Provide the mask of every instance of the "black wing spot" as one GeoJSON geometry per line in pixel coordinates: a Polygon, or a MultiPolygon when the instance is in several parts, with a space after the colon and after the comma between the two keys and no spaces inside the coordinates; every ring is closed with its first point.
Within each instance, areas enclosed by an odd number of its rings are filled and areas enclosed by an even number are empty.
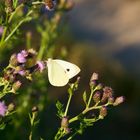
{"type": "Polygon", "coordinates": [[[68,72],[71,70],[68,68],[65,70],[68,72]]]}

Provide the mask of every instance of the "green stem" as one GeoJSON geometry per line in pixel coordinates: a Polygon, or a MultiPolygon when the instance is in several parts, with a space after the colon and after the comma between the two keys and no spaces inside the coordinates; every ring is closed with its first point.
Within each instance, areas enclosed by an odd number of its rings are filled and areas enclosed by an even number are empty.
{"type": "Polygon", "coordinates": [[[31,117],[29,114],[30,119],[31,129],[29,137],[29,140],[32,140],[33,132],[34,124],[36,116],[36,112],[33,112],[31,117]]]}
{"type": "Polygon", "coordinates": [[[90,96],[86,107],[87,108],[89,108],[91,101],[91,100],[93,96],[93,94],[96,90],[96,88],[92,89],[91,90],[90,96]]]}
{"type": "Polygon", "coordinates": [[[69,96],[68,100],[65,111],[64,116],[67,116],[68,111],[72,97],[73,93],[72,94],[72,89],[70,89],[69,92],[69,96]]]}
{"type": "MultiPolygon", "coordinates": [[[[95,109],[99,109],[103,107],[101,106],[103,105],[97,106],[99,103],[98,101],[98,103],[94,105],[94,106],[89,108],[85,108],[82,113],[84,115],[88,112],[95,109]]],[[[80,115],[78,115],[69,120],[69,123],[71,123],[78,120],[78,116],[80,115]]],[[[107,103],[103,106],[107,106],[111,104],[110,103],[107,103]]]]}
{"type": "Polygon", "coordinates": [[[65,135],[64,131],[62,127],[60,127],[56,135],[55,136],[54,140],[59,140],[65,135]]]}
{"type": "Polygon", "coordinates": [[[6,20],[6,24],[8,24],[4,29],[0,43],[0,47],[2,47],[4,45],[4,41],[7,33],[7,30],[9,26],[8,26],[16,13],[17,13],[18,9],[19,9],[24,5],[22,4],[18,6],[15,11],[11,14],[9,18],[7,17],[10,15],[7,14],[6,20]]]}
{"type": "MultiPolygon", "coordinates": [[[[10,38],[16,31],[23,23],[29,20],[28,18],[29,17],[25,18],[18,23],[17,25],[12,31],[6,38],[3,43],[3,44],[7,42],[10,38]]],[[[28,16],[34,11],[30,11],[27,15],[28,16]]]]}

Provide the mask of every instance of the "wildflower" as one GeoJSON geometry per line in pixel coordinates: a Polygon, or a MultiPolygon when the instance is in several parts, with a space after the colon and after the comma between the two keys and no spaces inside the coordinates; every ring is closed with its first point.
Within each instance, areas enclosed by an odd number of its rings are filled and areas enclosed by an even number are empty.
{"type": "Polygon", "coordinates": [[[112,97],[113,92],[112,88],[108,87],[104,87],[103,90],[104,91],[103,94],[101,101],[101,102],[105,102],[108,98],[112,97]]]}
{"type": "Polygon", "coordinates": [[[0,26],[0,37],[3,33],[3,29],[4,30],[2,26],[0,26]]]}
{"type": "Polygon", "coordinates": [[[12,87],[12,91],[15,93],[21,86],[22,83],[20,81],[16,81],[13,85],[12,87]]]}
{"type": "Polygon", "coordinates": [[[89,83],[92,89],[96,84],[97,79],[98,81],[98,74],[97,73],[93,73],[90,80],[90,83],[89,83]]]}
{"type": "Polygon", "coordinates": [[[68,128],[69,122],[68,117],[64,116],[66,117],[63,117],[61,123],[61,127],[66,128],[68,128]]]}
{"type": "Polygon", "coordinates": [[[107,110],[106,106],[102,106],[102,109],[101,107],[99,116],[102,120],[107,114],[107,110]]]}
{"type": "Polygon", "coordinates": [[[16,54],[13,54],[10,58],[10,59],[9,63],[13,66],[17,66],[17,62],[18,63],[16,54]]]}
{"type": "Polygon", "coordinates": [[[45,0],[45,8],[49,11],[53,11],[56,4],[56,0],[45,0]]]}
{"type": "Polygon", "coordinates": [[[19,75],[24,76],[26,75],[26,71],[24,70],[20,70],[18,73],[19,75]]]}
{"type": "Polygon", "coordinates": [[[97,103],[99,102],[101,97],[101,93],[98,91],[97,90],[93,97],[94,102],[97,103]]]}
{"type": "Polygon", "coordinates": [[[5,103],[0,101],[0,116],[4,117],[7,110],[7,105],[6,107],[5,103]]]}
{"type": "Polygon", "coordinates": [[[33,49],[32,48],[28,50],[28,58],[31,58],[37,54],[37,52],[33,49]]]}
{"type": "Polygon", "coordinates": [[[8,111],[10,112],[14,110],[15,108],[15,104],[14,103],[10,103],[8,106],[8,111]]]}
{"type": "Polygon", "coordinates": [[[109,97],[108,99],[108,103],[111,104],[115,103],[114,102],[114,97],[109,97]]]}
{"type": "Polygon", "coordinates": [[[125,97],[121,96],[116,98],[114,103],[112,104],[115,106],[116,106],[124,102],[124,98],[125,97]]]}
{"type": "Polygon", "coordinates": [[[24,50],[21,51],[21,52],[17,54],[17,61],[20,63],[25,63],[26,61],[26,57],[28,56],[28,52],[24,50]]]}
{"type": "Polygon", "coordinates": [[[38,68],[41,73],[44,69],[45,67],[45,64],[42,62],[44,61],[37,61],[38,68]]]}
{"type": "Polygon", "coordinates": [[[98,74],[97,73],[93,73],[91,77],[90,81],[98,80],[98,74]]]}

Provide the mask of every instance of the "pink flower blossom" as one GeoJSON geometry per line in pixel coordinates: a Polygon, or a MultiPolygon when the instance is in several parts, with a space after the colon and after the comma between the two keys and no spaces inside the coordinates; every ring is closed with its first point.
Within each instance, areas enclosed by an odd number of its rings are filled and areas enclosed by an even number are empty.
{"type": "Polygon", "coordinates": [[[43,62],[41,61],[37,61],[38,68],[41,73],[44,69],[45,67],[45,66],[43,62]]]}
{"type": "Polygon", "coordinates": [[[2,35],[3,31],[4,30],[2,26],[0,26],[0,37],[2,35]]]}
{"type": "Polygon", "coordinates": [[[17,61],[20,63],[25,63],[26,61],[26,57],[28,56],[28,52],[24,50],[21,51],[21,52],[17,54],[17,61]]]}
{"type": "Polygon", "coordinates": [[[7,107],[4,102],[1,102],[0,100],[0,116],[5,116],[6,110],[7,112],[7,107]]]}

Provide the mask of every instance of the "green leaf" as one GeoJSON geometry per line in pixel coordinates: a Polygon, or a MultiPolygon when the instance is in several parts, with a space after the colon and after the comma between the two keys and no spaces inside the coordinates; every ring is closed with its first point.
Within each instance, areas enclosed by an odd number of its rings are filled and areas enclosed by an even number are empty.
{"type": "Polygon", "coordinates": [[[59,117],[63,117],[64,113],[64,111],[63,104],[59,101],[56,102],[57,112],[59,117]]]}
{"type": "Polygon", "coordinates": [[[4,123],[0,124],[0,130],[4,130],[6,125],[7,124],[4,123]]]}
{"type": "Polygon", "coordinates": [[[86,91],[84,91],[83,96],[83,100],[86,105],[87,105],[87,95],[86,91]]]}

